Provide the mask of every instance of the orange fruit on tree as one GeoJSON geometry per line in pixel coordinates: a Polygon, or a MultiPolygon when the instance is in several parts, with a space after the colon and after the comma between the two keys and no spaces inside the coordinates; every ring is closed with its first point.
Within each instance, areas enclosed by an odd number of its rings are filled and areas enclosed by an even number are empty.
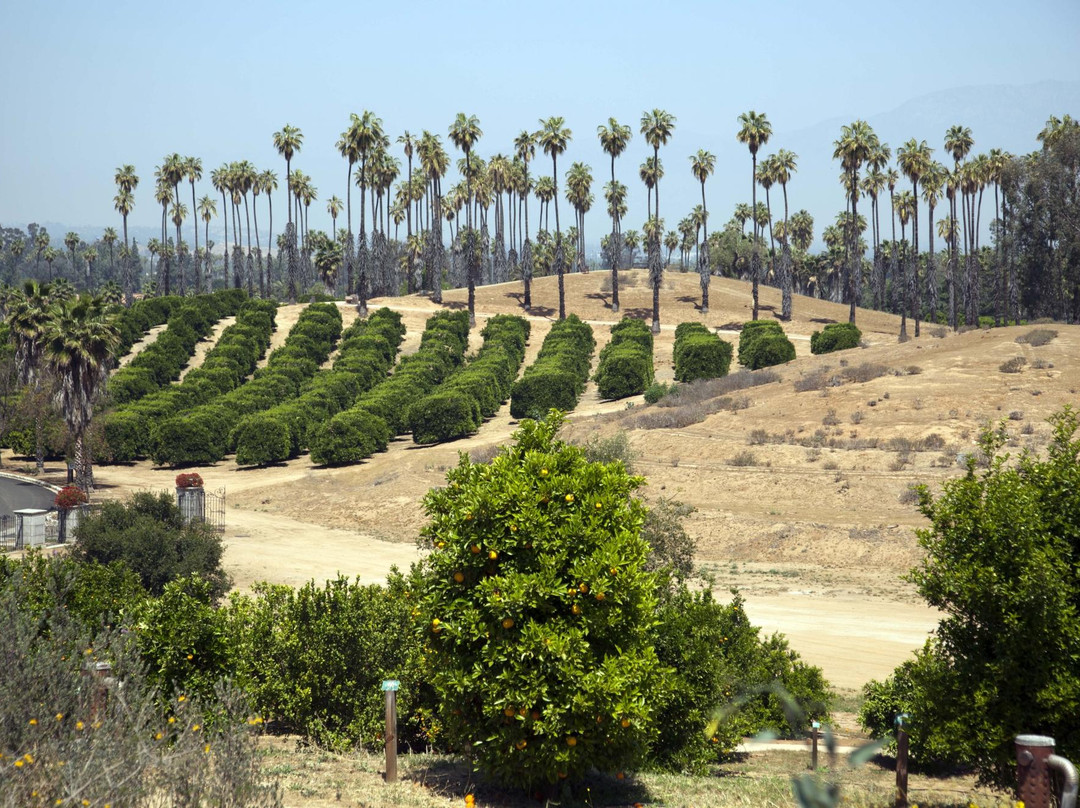
{"type": "Polygon", "coordinates": [[[491,550],[488,555],[490,560],[495,560],[498,558],[498,554],[496,550],[491,550]]]}
{"type": "Polygon", "coordinates": [[[574,615],[577,615],[581,613],[581,609],[579,605],[577,603],[573,604],[571,610],[574,615]]]}
{"type": "Polygon", "coordinates": [[[460,583],[464,581],[465,575],[460,571],[454,573],[453,578],[455,582],[460,583]]]}
{"type": "Polygon", "coordinates": [[[567,745],[574,748],[577,744],[577,738],[574,736],[568,736],[566,740],[567,745]]]}
{"type": "Polygon", "coordinates": [[[512,717],[516,714],[512,707],[508,707],[504,709],[504,715],[508,717],[512,717]]]}
{"type": "Polygon", "coordinates": [[[479,554],[481,550],[481,548],[477,545],[475,544],[470,547],[471,554],[479,554]]]}
{"type": "Polygon", "coordinates": [[[629,718],[623,718],[621,721],[621,725],[624,729],[629,727],[631,723],[629,718]]]}
{"type": "Polygon", "coordinates": [[[514,620],[508,617],[502,621],[502,625],[504,629],[511,629],[514,625],[514,620]]]}

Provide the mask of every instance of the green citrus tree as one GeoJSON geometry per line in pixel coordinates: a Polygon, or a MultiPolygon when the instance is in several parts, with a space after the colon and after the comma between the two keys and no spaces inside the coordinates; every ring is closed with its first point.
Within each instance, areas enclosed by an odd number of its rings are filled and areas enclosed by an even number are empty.
{"type": "Polygon", "coordinates": [[[640,534],[647,509],[631,494],[643,481],[628,474],[622,463],[589,463],[579,448],[556,439],[562,417],[554,411],[543,421],[524,420],[510,445],[488,464],[472,464],[465,454],[447,476],[447,486],[430,492],[423,503],[431,521],[421,537],[433,549],[425,561],[419,615],[431,680],[438,696],[448,741],[470,752],[477,767],[502,783],[532,789],[578,780],[591,768],[615,773],[642,760],[654,731],[654,706],[662,700],[666,670],[660,665],[649,639],[657,608],[657,581],[644,567],[649,547],[640,534]]]}

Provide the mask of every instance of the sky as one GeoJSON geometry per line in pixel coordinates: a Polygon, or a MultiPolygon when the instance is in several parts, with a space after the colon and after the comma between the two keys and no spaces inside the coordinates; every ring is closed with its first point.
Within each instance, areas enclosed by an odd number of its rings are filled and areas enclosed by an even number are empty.
{"type": "MultiPolygon", "coordinates": [[[[120,227],[112,205],[115,167],[132,162],[141,178],[131,225],[154,226],[161,218],[153,199],[153,169],[168,152],[201,156],[206,174],[198,193],[213,194],[208,171],[224,162],[243,159],[277,171],[284,189],[284,163],[272,147],[271,136],[287,122],[302,129],[305,144],[293,164],[311,176],[320,193],[311,213],[311,227],[329,229],[325,199],[344,195],[346,165],[334,147],[352,112],[375,111],[390,136],[426,129],[444,135],[457,112],[478,116],[483,132],[478,154],[511,153],[513,136],[549,116],[562,115],[574,136],[559,169],[581,160],[593,167],[597,200],[610,170],[595,130],[611,116],[635,128],[635,137],[616,171],[631,190],[629,222],[645,221],[645,192],[636,171],[650,151],[636,130],[643,111],[658,107],[676,115],[676,130],[661,154],[666,173],[661,185],[661,210],[669,229],[701,199],[686,158],[702,147],[717,153],[717,174],[709,182],[710,206],[724,222],[736,202],[749,200],[749,154],[735,138],[738,114],[751,109],[767,113],[775,132],[766,152],[827,119],[870,118],[928,93],[966,87],[1080,81],[1080,1],[1032,0],[1023,5],[995,0],[880,2],[682,2],[453,2],[199,2],[6,2],[0,37],[0,79],[4,87],[5,124],[0,131],[0,224],[24,227],[29,221],[120,227]]],[[[816,217],[833,216],[844,204],[828,142],[799,160],[820,187],[805,189],[816,217]]],[[[586,225],[591,240],[607,230],[603,203],[596,203],[586,225]]],[[[1035,130],[1016,134],[1020,145],[988,144],[1033,150],[1035,130]]],[[[911,132],[939,146],[941,131],[911,132]]],[[[798,177],[791,186],[793,208],[800,207],[798,177]]]]}

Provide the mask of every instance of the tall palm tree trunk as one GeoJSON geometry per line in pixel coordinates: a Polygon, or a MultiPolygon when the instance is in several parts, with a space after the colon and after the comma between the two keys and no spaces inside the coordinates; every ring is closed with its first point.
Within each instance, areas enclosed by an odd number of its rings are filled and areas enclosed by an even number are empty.
{"type": "Polygon", "coordinates": [[[756,187],[757,183],[756,166],[756,152],[752,152],[752,208],[753,234],[751,246],[752,304],[752,319],[757,321],[759,314],[759,267],[760,263],[757,246],[757,236],[758,232],[756,200],[756,187]]]}
{"type": "Polygon", "coordinates": [[[913,291],[912,314],[914,321],[914,331],[915,337],[920,337],[921,301],[921,286],[919,280],[919,263],[920,257],[919,253],[918,202],[918,187],[917,180],[913,180],[913,203],[914,207],[912,219],[913,237],[912,281],[914,285],[913,291]]]}

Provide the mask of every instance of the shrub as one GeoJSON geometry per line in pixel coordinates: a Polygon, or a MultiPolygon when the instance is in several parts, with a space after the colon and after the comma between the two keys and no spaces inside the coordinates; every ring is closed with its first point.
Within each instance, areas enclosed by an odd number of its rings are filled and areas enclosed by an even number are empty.
{"type": "Polygon", "coordinates": [[[1033,347],[1038,347],[1046,344],[1053,340],[1059,333],[1055,330],[1051,329],[1033,329],[1025,334],[1017,337],[1015,341],[1021,344],[1027,344],[1033,347]]]}
{"type": "Polygon", "coordinates": [[[668,670],[659,665],[649,637],[656,606],[656,580],[643,569],[648,547],[640,536],[645,508],[629,495],[639,483],[620,465],[589,464],[580,449],[554,439],[562,418],[555,414],[542,422],[524,421],[511,446],[486,465],[472,465],[465,454],[447,477],[449,486],[429,492],[423,504],[432,521],[423,531],[423,541],[434,549],[424,560],[419,622],[424,643],[431,648],[426,672],[439,699],[440,717],[453,746],[470,745],[476,764],[491,777],[519,788],[579,779],[590,769],[618,772],[642,759],[651,737],[668,670]]]}
{"type": "Polygon", "coordinates": [[[681,581],[692,576],[694,555],[696,551],[696,542],[684,529],[683,520],[696,510],[691,506],[663,497],[651,505],[642,528],[642,536],[649,545],[650,550],[645,569],[652,571],[661,571],[674,580],[681,581]]]}
{"type": "Polygon", "coordinates": [[[790,711],[797,711],[808,719],[824,719],[828,713],[828,688],[819,668],[806,665],[779,634],[762,639],[757,628],[750,624],[737,591],[728,606],[717,602],[711,589],[693,593],[681,584],[663,595],[653,636],[658,660],[672,671],[669,688],[656,709],[664,718],[664,730],[652,743],[650,751],[653,762],[663,768],[700,773],[732,751],[741,738],[769,728],[789,737],[804,727],[791,727],[790,711]],[[717,723],[712,737],[702,730],[722,707],[731,715],[717,723]],[[733,713],[729,708],[739,702],[743,708],[733,713]],[[787,698],[776,692],[778,686],[786,692],[787,698]]]}
{"type": "Polygon", "coordinates": [[[359,462],[377,452],[385,450],[393,434],[385,420],[364,409],[353,409],[337,414],[313,437],[310,448],[311,459],[316,463],[326,465],[337,465],[359,462]]]}
{"type": "Polygon", "coordinates": [[[616,399],[643,393],[653,379],[653,336],[645,321],[627,317],[611,328],[612,337],[609,343],[601,352],[595,377],[600,397],[607,399],[616,399]]]}
{"type": "MultiPolygon", "coordinates": [[[[271,408],[278,403],[296,398],[301,383],[311,378],[328,357],[341,333],[341,315],[335,304],[315,303],[304,309],[282,346],[272,352],[265,367],[258,371],[250,381],[182,415],[174,416],[156,425],[152,439],[154,445],[152,456],[156,463],[174,465],[206,464],[218,461],[235,448],[241,435],[254,440],[252,431],[236,429],[242,417],[271,408]]],[[[273,433],[246,450],[245,459],[257,463],[269,462],[272,457],[268,452],[287,452],[290,444],[288,430],[280,419],[274,419],[273,433]]]]}
{"type": "Polygon", "coordinates": [[[237,445],[236,463],[243,466],[254,465],[262,465],[288,458],[291,452],[290,428],[279,415],[268,412],[260,412],[246,416],[236,429],[234,441],[237,445]]]}
{"type": "Polygon", "coordinates": [[[749,354],[750,347],[756,339],[766,333],[779,334],[783,333],[780,323],[774,320],[755,320],[744,323],[740,331],[738,350],[738,361],[742,366],[750,367],[749,354]]]}
{"type": "Polygon", "coordinates": [[[668,395],[675,394],[678,388],[676,384],[667,384],[654,381],[644,392],[644,399],[646,403],[652,404],[656,403],[668,395]]]}
{"type": "Polygon", "coordinates": [[[476,431],[484,418],[492,417],[510,394],[513,380],[523,359],[530,326],[524,318],[506,315],[496,315],[490,319],[481,333],[485,340],[475,359],[452,373],[427,396],[414,403],[409,412],[409,424],[415,443],[429,443],[457,439],[476,431]]]}
{"type": "Polygon", "coordinates": [[[87,502],[87,494],[76,486],[64,486],[56,495],[54,499],[54,505],[59,509],[65,510],[77,507],[87,502]]]}
{"type": "Polygon", "coordinates": [[[826,325],[822,331],[813,331],[810,344],[812,354],[822,354],[859,347],[861,339],[861,332],[854,323],[831,323],[826,325]]]}
{"type": "Polygon", "coordinates": [[[1021,356],[1016,356],[1002,363],[999,367],[999,371],[1003,373],[1019,373],[1027,363],[1026,357],[1021,356]]]}
{"type": "Polygon", "coordinates": [[[481,421],[481,412],[476,400],[461,392],[452,391],[436,392],[415,403],[410,411],[410,422],[415,443],[435,443],[470,434],[479,428],[481,421]]]}
{"type": "Polygon", "coordinates": [[[525,370],[521,377],[512,387],[510,413],[513,418],[542,417],[551,409],[570,411],[575,408],[588,378],[595,342],[591,326],[583,322],[575,315],[571,315],[553,324],[542,345],[536,361],[525,370]]]}
{"type": "Polygon", "coordinates": [[[402,682],[397,694],[399,747],[416,747],[430,741],[424,716],[430,714],[430,695],[421,666],[422,650],[412,626],[415,600],[401,575],[394,573],[385,586],[366,586],[341,576],[322,585],[311,582],[297,589],[260,582],[250,596],[233,596],[228,607],[229,635],[235,638],[234,652],[237,678],[261,714],[271,717],[284,729],[301,734],[319,745],[342,750],[360,743],[370,749],[378,746],[384,727],[384,701],[379,682],[392,678],[402,682]]]}
{"type": "Polygon", "coordinates": [[[682,382],[721,377],[727,375],[731,363],[733,350],[731,345],[699,323],[682,323],[676,329],[676,338],[673,354],[676,380],[682,382]]]}
{"type": "Polygon", "coordinates": [[[0,678],[0,747],[5,755],[2,794],[5,805],[141,805],[152,795],[167,795],[191,805],[281,805],[276,787],[266,784],[249,718],[249,706],[235,688],[216,682],[211,699],[163,697],[132,640],[138,633],[86,626],[70,606],[82,586],[78,565],[65,558],[27,559],[16,564],[0,563],[0,610],[5,616],[5,629],[0,638],[0,655],[5,661],[4,676],[0,678]],[[113,679],[105,681],[105,699],[88,675],[87,666],[99,662],[109,663],[113,679]],[[46,600],[37,584],[41,575],[53,581],[46,600]]]}
{"type": "Polygon", "coordinates": [[[143,586],[154,595],[160,594],[168,582],[178,578],[198,574],[210,583],[212,597],[218,597],[228,589],[229,579],[220,566],[223,549],[220,537],[208,525],[196,523],[184,525],[179,509],[169,494],[137,493],[128,504],[112,501],[103,502],[100,511],[84,514],[75,530],[76,542],[72,552],[78,559],[106,564],[116,561],[123,561],[138,574],[143,586]]]}
{"type": "Polygon", "coordinates": [[[754,338],[747,347],[746,355],[747,359],[746,366],[752,370],[772,366],[793,360],[795,356],[795,350],[793,345],[783,333],[767,333],[754,338]]]}
{"type": "Polygon", "coordinates": [[[926,602],[944,614],[932,638],[911,665],[898,667],[890,690],[913,691],[919,720],[911,731],[912,750],[920,760],[957,761],[974,767],[981,780],[1005,787],[1015,782],[1012,736],[1035,729],[1056,738],[1059,754],[1074,759],[1080,754],[1080,731],[1072,714],[1060,706],[1080,701],[1080,681],[1075,674],[1075,661],[1080,652],[1080,588],[1076,584],[1076,561],[1080,538],[1080,444],[1077,414],[1069,407],[1052,417],[1053,437],[1045,459],[1025,453],[1015,463],[999,453],[1006,439],[1002,430],[987,430],[979,441],[987,470],[978,472],[978,457],[968,457],[966,476],[943,483],[940,497],[934,499],[925,487],[920,489],[920,509],[931,525],[917,534],[926,557],[909,576],[926,602]]]}
{"type": "Polygon", "coordinates": [[[174,482],[176,488],[196,488],[203,487],[204,483],[201,475],[195,472],[183,473],[177,475],[174,482]]]}

